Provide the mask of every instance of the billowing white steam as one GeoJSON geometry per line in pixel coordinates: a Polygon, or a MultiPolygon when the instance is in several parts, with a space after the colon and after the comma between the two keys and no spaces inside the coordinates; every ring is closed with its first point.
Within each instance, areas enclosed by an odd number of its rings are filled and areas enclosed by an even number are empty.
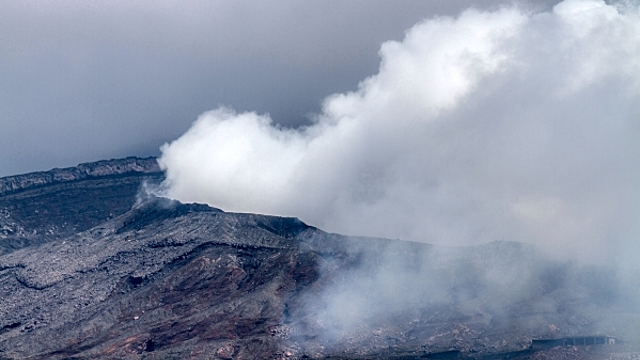
{"type": "Polygon", "coordinates": [[[355,92],[329,96],[313,125],[299,129],[280,128],[266,115],[221,108],[203,114],[182,137],[162,147],[161,164],[167,173],[168,196],[187,202],[204,202],[228,211],[254,212],[293,216],[329,231],[449,244],[470,244],[498,240],[517,240],[552,246],[562,251],[594,252],[636,239],[640,227],[640,7],[629,3],[609,5],[597,0],[565,0],[548,13],[530,14],[514,6],[494,12],[466,11],[457,18],[443,17],[425,20],[408,31],[403,42],[385,42],[380,49],[381,63],[378,74],[364,80],[355,92]]]}

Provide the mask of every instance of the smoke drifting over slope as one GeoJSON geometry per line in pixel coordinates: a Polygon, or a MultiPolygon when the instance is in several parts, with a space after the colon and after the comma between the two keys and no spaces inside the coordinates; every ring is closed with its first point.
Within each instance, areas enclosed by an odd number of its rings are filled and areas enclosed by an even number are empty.
{"type": "Polygon", "coordinates": [[[444,17],[428,19],[408,30],[404,41],[383,43],[379,73],[362,81],[356,91],[327,97],[313,125],[295,130],[273,125],[270,116],[221,108],[202,114],[186,134],[162,148],[161,166],[167,171],[168,196],[187,202],[205,202],[225,210],[296,216],[308,223],[334,232],[404,239],[443,244],[471,244],[497,240],[512,240],[548,245],[561,252],[603,255],[603,249],[626,245],[638,234],[639,167],[640,65],[640,8],[629,3],[609,5],[600,0],[565,0],[550,12],[531,13],[513,6],[490,13],[469,9],[456,18],[444,17]]]}

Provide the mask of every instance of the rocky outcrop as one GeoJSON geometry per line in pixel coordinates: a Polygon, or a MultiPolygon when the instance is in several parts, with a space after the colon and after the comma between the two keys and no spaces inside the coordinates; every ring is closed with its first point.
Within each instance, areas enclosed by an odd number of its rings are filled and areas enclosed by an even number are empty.
{"type": "Polygon", "coordinates": [[[11,193],[36,187],[59,183],[76,181],[91,178],[114,176],[135,173],[142,174],[159,173],[161,170],[155,158],[151,157],[145,158],[130,157],[123,159],[115,159],[81,164],[76,167],[65,168],[61,169],[56,168],[49,171],[39,172],[0,178],[0,195],[11,193]]]}
{"type": "Polygon", "coordinates": [[[88,229],[128,211],[135,202],[138,195],[144,192],[142,184],[158,184],[163,178],[155,158],[131,158],[82,164],[74,168],[60,169],[8,177],[0,179],[0,254],[6,253],[25,247],[63,238],[88,229]]]}

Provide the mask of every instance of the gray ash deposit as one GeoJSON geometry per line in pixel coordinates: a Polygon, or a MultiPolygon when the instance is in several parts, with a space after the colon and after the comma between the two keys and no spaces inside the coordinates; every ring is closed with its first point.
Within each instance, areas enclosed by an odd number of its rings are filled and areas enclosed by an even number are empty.
{"type": "Polygon", "coordinates": [[[531,245],[503,241],[468,247],[447,247],[395,240],[349,237],[327,233],[293,218],[225,212],[205,205],[185,204],[143,193],[142,182],[159,183],[163,177],[153,159],[130,158],[83,165],[73,168],[0,179],[0,359],[80,359],[84,358],[181,359],[408,359],[453,357],[462,358],[633,358],[639,354],[635,346],[640,329],[640,312],[635,301],[637,290],[621,279],[615,267],[549,259],[531,245]],[[619,340],[618,344],[531,349],[532,340],[606,335],[619,340]]]}

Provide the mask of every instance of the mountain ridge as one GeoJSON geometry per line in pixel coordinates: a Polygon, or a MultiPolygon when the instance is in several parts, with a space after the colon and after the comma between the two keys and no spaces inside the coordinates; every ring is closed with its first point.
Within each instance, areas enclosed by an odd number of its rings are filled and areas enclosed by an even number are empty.
{"type": "Polygon", "coordinates": [[[38,171],[25,174],[15,175],[0,178],[0,195],[6,195],[11,193],[25,190],[40,186],[44,186],[59,183],[70,182],[90,178],[96,178],[135,173],[149,174],[162,172],[155,157],[148,157],[144,158],[134,157],[128,157],[121,159],[102,160],[95,162],[82,163],[74,167],[60,168],[56,168],[46,171],[38,171]]]}
{"type": "Polygon", "coordinates": [[[532,340],[604,334],[631,340],[640,335],[640,312],[626,301],[636,293],[619,284],[613,269],[548,259],[535,246],[513,242],[497,242],[465,247],[450,247],[396,240],[346,236],[328,233],[292,218],[245,213],[232,213],[201,204],[186,204],[141,192],[144,182],[158,183],[165,179],[148,157],[149,168],[136,167],[139,160],[104,161],[88,176],[86,170],[66,170],[78,178],[62,177],[43,185],[33,181],[21,190],[0,194],[0,359],[124,359],[414,359],[448,357],[472,359],[606,358],[631,359],[640,351],[623,347],[585,347],[531,350],[532,340]]]}
{"type": "Polygon", "coordinates": [[[0,254],[24,247],[38,244],[72,235],[77,232],[86,230],[127,211],[133,206],[144,183],[158,184],[165,178],[154,157],[144,158],[129,157],[124,159],[115,159],[83,164],[73,168],[58,169],[0,178],[0,254]]]}

